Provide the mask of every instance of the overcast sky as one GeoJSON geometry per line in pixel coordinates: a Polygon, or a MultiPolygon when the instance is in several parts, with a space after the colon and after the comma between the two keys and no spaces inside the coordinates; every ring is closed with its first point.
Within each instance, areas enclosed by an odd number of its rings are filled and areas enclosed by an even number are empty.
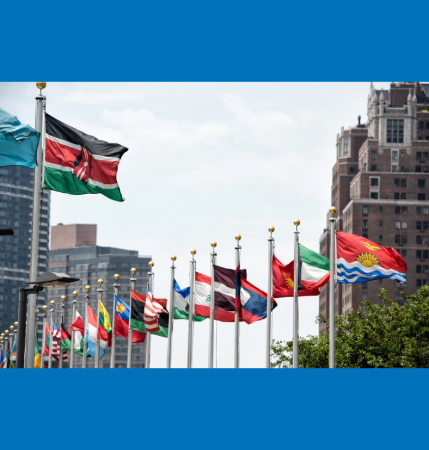
{"type": "MultiPolygon", "coordinates": [[[[210,275],[210,242],[217,240],[218,265],[234,268],[235,234],[242,234],[242,267],[248,269],[248,280],[266,292],[268,272],[267,261],[269,226],[275,225],[276,255],[285,264],[293,259],[293,220],[301,219],[300,242],[318,252],[320,236],[326,224],[326,214],[330,206],[331,175],[336,153],[336,136],[342,127],[356,125],[358,114],[366,121],[366,106],[370,83],[48,83],[44,93],[47,97],[47,112],[62,121],[100,139],[121,144],[129,148],[119,165],[118,180],[125,202],[117,203],[101,195],[71,196],[53,192],[51,207],[51,224],[96,223],[98,227],[98,244],[138,250],[141,255],[151,255],[155,263],[155,296],[169,298],[171,254],[177,255],[176,278],[182,288],[189,284],[190,249],[196,248],[197,271],[210,275]]],[[[34,126],[34,98],[38,92],[34,83],[0,83],[0,106],[26,123],[34,126]]],[[[264,367],[266,320],[250,325],[240,325],[242,367],[264,367]]],[[[233,367],[234,324],[219,323],[217,327],[217,367],[233,367]]],[[[273,338],[279,340],[292,339],[292,298],[278,300],[279,305],[273,314],[273,338]]],[[[300,302],[300,335],[317,334],[318,297],[304,297],[300,302]]],[[[194,367],[207,367],[209,322],[195,323],[194,367]]],[[[174,334],[173,367],[186,367],[187,337],[187,321],[176,321],[174,334]]],[[[153,335],[151,357],[152,367],[165,367],[167,340],[153,335]]],[[[388,88],[390,83],[375,83],[376,88],[388,88]]]]}

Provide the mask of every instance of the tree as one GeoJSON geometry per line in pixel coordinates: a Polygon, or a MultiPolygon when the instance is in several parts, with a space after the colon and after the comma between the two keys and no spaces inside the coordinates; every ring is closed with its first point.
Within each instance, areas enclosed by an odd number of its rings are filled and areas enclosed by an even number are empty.
{"type": "MultiPolygon", "coordinates": [[[[380,294],[381,304],[372,304],[368,301],[364,301],[362,306],[357,311],[353,310],[346,316],[338,316],[335,323],[336,327],[336,368],[424,368],[429,367],[429,286],[423,286],[416,294],[407,296],[402,293],[405,303],[401,306],[388,298],[383,288],[380,294]]],[[[299,368],[329,368],[329,332],[321,336],[308,336],[299,340],[299,368]]],[[[282,341],[273,342],[271,349],[272,367],[287,368],[292,367],[292,357],[293,343],[282,341]]],[[[329,321],[320,314],[316,322],[324,321],[329,325],[329,321]]]]}

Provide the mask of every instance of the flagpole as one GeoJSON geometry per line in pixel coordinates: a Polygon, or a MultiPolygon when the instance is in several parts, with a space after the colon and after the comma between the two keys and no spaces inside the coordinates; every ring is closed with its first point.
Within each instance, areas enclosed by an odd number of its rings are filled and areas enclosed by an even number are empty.
{"type": "Polygon", "coordinates": [[[101,287],[104,281],[100,278],[98,281],[99,287],[97,290],[98,294],[97,311],[97,337],[96,341],[95,362],[95,368],[99,369],[99,361],[100,345],[100,341],[98,336],[99,328],[99,322],[100,306],[100,302],[102,299],[102,294],[103,290],[101,287]]]}
{"type": "Polygon", "coordinates": [[[64,319],[64,313],[66,296],[64,295],[62,296],[61,297],[62,303],[60,307],[61,309],[61,321],[60,340],[60,351],[59,364],[59,368],[63,368],[63,353],[61,348],[61,344],[62,338],[61,340],[62,330],[62,326],[64,319]]]}
{"type": "Polygon", "coordinates": [[[167,368],[171,368],[172,350],[172,341],[174,321],[174,313],[175,303],[174,299],[175,293],[174,285],[175,277],[175,261],[177,258],[174,254],[171,258],[172,261],[171,272],[170,299],[170,310],[169,319],[168,336],[167,359],[167,368]]]}
{"type": "Polygon", "coordinates": [[[85,288],[87,292],[87,293],[85,297],[86,303],[84,321],[84,334],[83,353],[82,364],[82,368],[86,368],[87,362],[87,344],[86,337],[88,326],[88,312],[89,300],[90,296],[89,295],[90,287],[88,284],[85,288]]]}
{"type": "MultiPolygon", "coordinates": [[[[145,368],[148,369],[150,368],[150,362],[151,340],[151,333],[146,330],[146,337],[145,341],[146,343],[145,364],[145,368]]],[[[154,262],[150,260],[149,264],[150,270],[148,273],[148,279],[147,284],[148,292],[150,288],[151,293],[152,291],[152,295],[154,298],[154,293],[153,289],[154,283],[154,275],[153,270],[154,262]]]]}
{"type": "Polygon", "coordinates": [[[127,362],[127,368],[132,368],[132,349],[133,331],[131,328],[132,303],[133,300],[132,295],[132,291],[135,290],[136,278],[135,279],[136,268],[132,268],[131,271],[130,283],[131,287],[130,296],[130,311],[129,320],[128,341],[127,362]]]}
{"type": "MultiPolygon", "coordinates": [[[[71,339],[71,347],[70,362],[69,366],[70,368],[74,368],[74,364],[75,346],[74,348],[75,342],[75,332],[72,328],[71,339]]],[[[72,312],[72,323],[75,321],[76,317],[77,302],[76,298],[78,294],[76,290],[72,293],[74,298],[72,302],[73,309],[72,312]]]]}
{"type": "Polygon", "coordinates": [[[330,211],[333,216],[329,218],[330,224],[330,270],[329,293],[329,368],[335,368],[335,275],[336,257],[335,253],[336,243],[336,219],[335,215],[337,211],[336,207],[331,207],[330,211]]]}
{"type": "MultiPolygon", "coordinates": [[[[52,355],[53,335],[53,321],[55,301],[53,300],[52,299],[50,303],[52,307],[50,311],[50,334],[49,353],[48,368],[51,369],[52,367],[52,355]]],[[[29,367],[28,365],[27,363],[27,367],[29,367]]]]}
{"type": "MultiPolygon", "coordinates": [[[[240,358],[239,351],[240,343],[239,338],[240,334],[239,315],[240,311],[238,308],[235,312],[235,328],[234,351],[234,368],[239,368],[240,364],[240,358]]],[[[237,243],[235,250],[235,263],[237,269],[240,265],[240,253],[241,247],[240,245],[241,235],[239,234],[235,236],[237,243]]]]}
{"type": "Polygon", "coordinates": [[[111,355],[110,368],[115,368],[116,350],[116,335],[114,334],[115,328],[115,315],[116,317],[115,305],[116,303],[115,296],[118,296],[118,289],[120,285],[118,284],[118,280],[121,276],[119,274],[115,274],[114,277],[116,281],[114,285],[114,294],[113,305],[112,312],[113,310],[112,331],[112,340],[111,355]]]}
{"type": "Polygon", "coordinates": [[[14,325],[10,326],[10,330],[11,330],[9,334],[9,338],[10,354],[10,362],[12,362],[13,343],[13,333],[14,325]]]}
{"type": "MultiPolygon", "coordinates": [[[[43,141],[42,137],[43,131],[43,108],[46,97],[42,95],[42,91],[46,86],[46,82],[39,82],[35,85],[41,90],[36,99],[35,129],[40,132],[40,137],[37,152],[37,165],[34,170],[34,176],[32,222],[31,247],[30,260],[30,280],[36,280],[38,273],[39,249],[40,227],[40,221],[42,204],[41,197],[43,169],[43,160],[42,156],[43,150],[43,141]]],[[[26,367],[30,368],[34,366],[35,340],[35,332],[36,318],[35,314],[37,299],[37,294],[28,295],[27,326],[26,367]]]]}
{"type": "Polygon", "coordinates": [[[268,279],[267,302],[267,311],[266,352],[266,363],[265,367],[270,369],[270,357],[272,333],[271,332],[272,307],[273,285],[273,272],[272,268],[274,247],[274,239],[272,234],[275,230],[275,226],[271,226],[268,230],[270,232],[270,236],[268,240],[268,279]]]}
{"type": "Polygon", "coordinates": [[[296,219],[294,222],[296,229],[294,233],[295,237],[294,238],[294,291],[293,314],[293,368],[299,368],[299,291],[298,293],[299,285],[299,234],[298,227],[300,224],[300,220],[296,219]]]}
{"type": "Polygon", "coordinates": [[[214,251],[217,245],[217,241],[213,241],[211,244],[212,248],[211,259],[211,302],[210,317],[209,340],[209,348],[208,355],[209,353],[208,366],[209,368],[213,368],[214,358],[214,330],[215,308],[215,303],[214,280],[214,266],[216,263],[216,259],[217,253],[214,251]]]}
{"type": "Polygon", "coordinates": [[[46,312],[48,308],[47,304],[43,306],[44,313],[42,317],[43,317],[43,322],[42,341],[41,361],[41,365],[40,368],[44,368],[44,356],[45,356],[44,352],[45,348],[46,332],[46,312]]]}
{"type": "Polygon", "coordinates": [[[187,364],[187,368],[192,368],[193,358],[193,331],[194,301],[195,279],[195,262],[196,264],[195,257],[196,251],[194,248],[191,252],[192,258],[190,262],[190,283],[189,306],[188,334],[188,349],[187,364]]]}

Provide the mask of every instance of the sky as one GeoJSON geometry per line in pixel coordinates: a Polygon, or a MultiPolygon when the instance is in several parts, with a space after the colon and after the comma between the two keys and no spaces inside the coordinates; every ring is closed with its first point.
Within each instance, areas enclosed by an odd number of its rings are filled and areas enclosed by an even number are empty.
{"type": "MultiPolygon", "coordinates": [[[[171,256],[176,254],[176,278],[181,287],[189,286],[190,249],[196,249],[197,271],[209,275],[211,242],[217,241],[218,265],[234,268],[235,234],[242,234],[241,268],[247,268],[249,281],[266,292],[268,284],[268,227],[274,225],[275,253],[284,264],[293,260],[294,219],[300,219],[300,243],[317,252],[329,209],[332,169],[336,156],[336,136],[343,127],[355,126],[359,114],[363,123],[367,120],[366,107],[371,83],[48,83],[44,93],[47,98],[47,112],[56,118],[86,133],[108,142],[119,143],[129,148],[119,165],[118,182],[125,200],[122,204],[100,195],[73,196],[52,192],[51,224],[94,223],[98,225],[98,245],[138,250],[140,255],[150,255],[155,263],[155,297],[169,298],[171,256]]],[[[38,93],[34,83],[0,83],[0,106],[23,122],[34,126],[34,98],[38,93]]],[[[265,359],[266,320],[249,325],[240,324],[240,367],[263,367],[265,359]]],[[[215,367],[234,367],[234,324],[217,322],[216,327],[215,367]]],[[[273,313],[273,340],[292,340],[292,298],[278,299],[278,306],[273,313]]],[[[299,300],[299,335],[317,334],[318,297],[305,297],[299,300]]],[[[172,367],[187,367],[187,321],[176,321],[174,329],[172,367]]],[[[207,367],[209,322],[195,323],[194,334],[194,367],[207,367]]],[[[152,336],[151,367],[166,367],[167,339],[152,336]]],[[[376,88],[388,89],[390,83],[375,83],[376,88]]]]}

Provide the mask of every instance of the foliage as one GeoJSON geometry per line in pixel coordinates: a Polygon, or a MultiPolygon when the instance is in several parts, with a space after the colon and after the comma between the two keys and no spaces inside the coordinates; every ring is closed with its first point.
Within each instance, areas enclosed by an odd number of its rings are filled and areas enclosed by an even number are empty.
{"type": "MultiPolygon", "coordinates": [[[[401,306],[388,298],[383,288],[380,294],[381,304],[372,304],[368,301],[363,302],[363,306],[357,311],[352,310],[346,317],[340,315],[336,319],[336,368],[429,368],[429,286],[423,286],[416,294],[408,296],[402,293],[405,303],[401,306]]],[[[299,368],[329,368],[329,332],[321,336],[310,336],[299,339],[299,368]]],[[[272,348],[272,367],[287,368],[292,366],[292,356],[293,342],[273,341],[272,348]]],[[[320,315],[317,320],[325,322],[329,325],[329,321],[320,315]]]]}

